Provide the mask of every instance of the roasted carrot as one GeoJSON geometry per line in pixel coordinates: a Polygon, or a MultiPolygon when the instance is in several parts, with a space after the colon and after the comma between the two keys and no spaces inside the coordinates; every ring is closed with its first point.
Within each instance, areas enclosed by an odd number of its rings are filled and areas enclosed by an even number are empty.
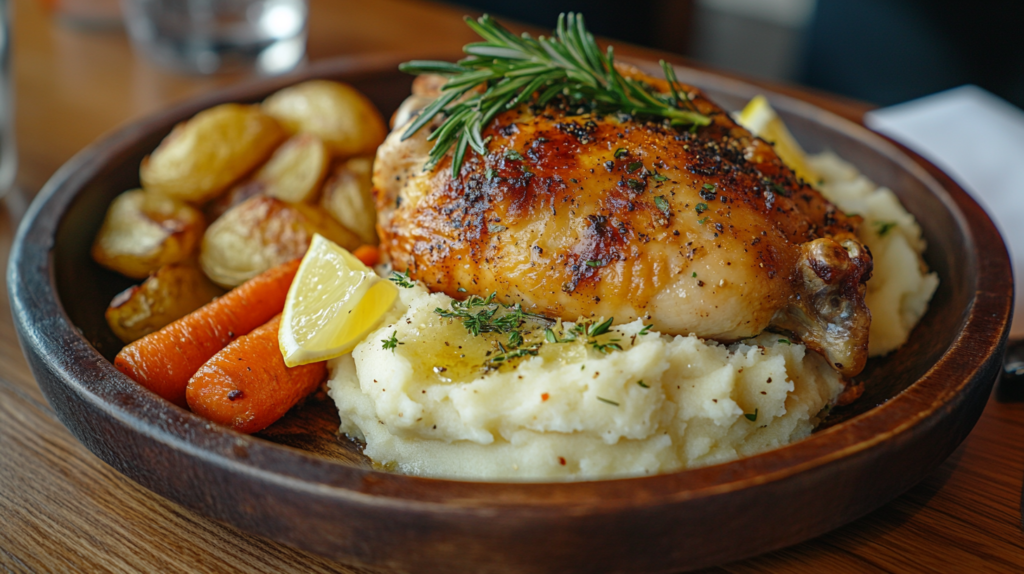
{"type": "Polygon", "coordinates": [[[280,418],[301,400],[316,390],[327,375],[326,362],[313,363],[292,368],[286,367],[278,342],[279,316],[236,340],[215,355],[197,371],[188,384],[186,395],[188,404],[193,412],[211,421],[228,426],[242,433],[253,433],[265,428],[280,418]]]}
{"type": "Polygon", "coordinates": [[[380,262],[380,250],[375,246],[366,244],[359,247],[351,253],[365,265],[372,267],[380,262]]]}
{"type": "Polygon", "coordinates": [[[232,290],[223,296],[157,331],[146,336],[124,347],[114,360],[116,368],[143,386],[179,406],[186,406],[185,391],[190,378],[203,364],[237,337],[244,335],[263,324],[282,311],[287,293],[301,260],[297,259],[267,271],[232,290]]]}

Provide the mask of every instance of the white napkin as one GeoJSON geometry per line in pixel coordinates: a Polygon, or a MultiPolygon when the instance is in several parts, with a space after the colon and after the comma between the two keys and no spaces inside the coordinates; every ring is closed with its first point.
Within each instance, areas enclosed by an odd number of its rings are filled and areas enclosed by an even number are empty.
{"type": "Polygon", "coordinates": [[[870,112],[864,117],[867,126],[900,142],[930,160],[952,177],[982,205],[993,219],[1003,236],[1011,255],[1016,282],[1016,306],[1012,337],[1024,336],[1024,112],[996,96],[976,86],[967,85],[898,105],[870,112]]]}

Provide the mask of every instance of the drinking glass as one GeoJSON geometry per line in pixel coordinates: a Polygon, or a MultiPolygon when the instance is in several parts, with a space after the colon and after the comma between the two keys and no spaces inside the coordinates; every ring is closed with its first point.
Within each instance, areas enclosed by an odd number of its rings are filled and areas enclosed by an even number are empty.
{"type": "Polygon", "coordinates": [[[292,69],[304,58],[307,32],[308,0],[122,0],[122,8],[127,29],[134,45],[154,61],[176,70],[197,74],[253,70],[261,74],[278,74],[292,69]]]}
{"type": "Polygon", "coordinates": [[[11,8],[9,0],[0,0],[0,198],[5,195],[13,188],[17,167],[17,160],[14,134],[13,81],[10,63],[11,39],[10,35],[11,25],[11,8]]]}

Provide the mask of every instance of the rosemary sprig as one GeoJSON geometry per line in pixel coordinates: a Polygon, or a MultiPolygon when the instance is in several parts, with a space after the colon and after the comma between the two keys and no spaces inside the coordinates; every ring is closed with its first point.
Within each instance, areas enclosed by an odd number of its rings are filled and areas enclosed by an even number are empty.
{"type": "Polygon", "coordinates": [[[440,96],[423,110],[403,134],[403,139],[410,137],[426,125],[436,116],[443,113],[447,119],[428,138],[434,145],[424,169],[430,170],[454,147],[452,174],[458,175],[468,147],[483,156],[487,151],[487,143],[480,133],[498,113],[529,101],[537,94],[536,104],[543,105],[558,95],[568,98],[574,105],[583,105],[599,113],[623,112],[630,115],[662,118],[674,126],[688,125],[693,127],[710,124],[710,118],[697,112],[685,93],[680,90],[671,66],[661,61],[670,89],[670,94],[662,94],[643,83],[621,75],[614,66],[614,52],[611,46],[603,54],[585,25],[583,16],[571,12],[559,16],[554,38],[516,36],[486,14],[477,20],[466,17],[466,23],[485,41],[464,45],[467,57],[456,63],[437,61],[411,61],[399,65],[402,71],[414,74],[439,74],[448,77],[440,96]]]}

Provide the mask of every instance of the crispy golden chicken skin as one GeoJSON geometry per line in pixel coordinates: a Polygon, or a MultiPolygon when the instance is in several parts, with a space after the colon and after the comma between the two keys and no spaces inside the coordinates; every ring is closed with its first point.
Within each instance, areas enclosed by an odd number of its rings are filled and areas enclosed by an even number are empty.
{"type": "MultiPolygon", "coordinates": [[[[401,142],[404,126],[398,126],[378,150],[374,178],[381,246],[395,267],[455,298],[494,293],[505,303],[521,302],[526,310],[568,320],[584,317],[612,317],[621,322],[642,318],[663,333],[696,335],[726,342],[753,336],[769,328],[799,339],[825,356],[845,377],[859,373],[866,360],[870,314],[864,303],[865,284],[872,267],[870,252],[855,238],[860,218],[846,216],[782,163],[771,146],[736,124],[728,114],[693,88],[687,88],[698,111],[713,118],[711,125],[690,131],[625,116],[589,114],[560,102],[541,108],[525,106],[500,114],[484,131],[489,151],[485,158],[469,152],[457,178],[451,175],[450,155],[431,171],[422,170],[432,144],[426,140],[432,126],[401,142]]],[[[438,84],[427,80],[418,82],[412,101],[422,104],[438,84]]],[[[668,90],[666,83],[626,69],[658,89],[668,90]]]]}

